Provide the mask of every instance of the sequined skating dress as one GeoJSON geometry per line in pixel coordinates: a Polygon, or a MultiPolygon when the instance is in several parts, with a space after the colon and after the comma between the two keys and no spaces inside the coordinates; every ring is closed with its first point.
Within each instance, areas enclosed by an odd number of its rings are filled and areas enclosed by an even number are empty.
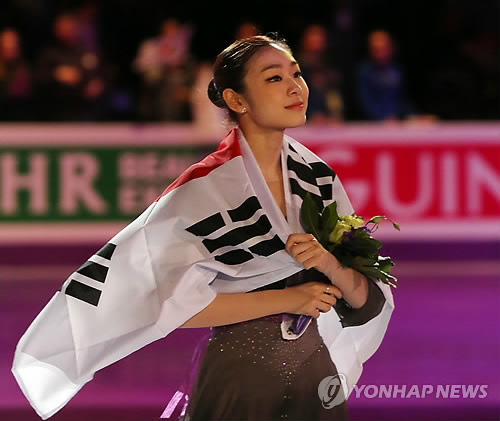
{"type": "MultiPolygon", "coordinates": [[[[337,370],[319,332],[315,318],[301,337],[293,341],[283,340],[281,334],[281,315],[272,315],[244,322],[211,328],[211,334],[192,393],[184,421],[247,420],[257,421],[276,420],[348,420],[346,402],[326,410],[318,396],[318,386],[323,378],[337,374],[337,370]]],[[[340,309],[343,326],[362,324],[380,313],[385,299],[379,288],[370,280],[368,300],[362,308],[354,310],[340,309]]],[[[277,289],[313,280],[318,281],[319,271],[305,271],[259,289],[277,289]]]]}

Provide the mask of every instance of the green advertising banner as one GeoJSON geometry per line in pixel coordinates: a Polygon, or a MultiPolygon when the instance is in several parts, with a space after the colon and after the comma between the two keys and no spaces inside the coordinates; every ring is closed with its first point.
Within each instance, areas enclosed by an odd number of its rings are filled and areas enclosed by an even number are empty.
{"type": "Polygon", "coordinates": [[[0,149],[0,223],[13,222],[55,222],[126,221],[131,220],[149,206],[182,171],[215,150],[215,146],[207,145],[128,147],[77,147],[55,145],[47,147],[9,147],[0,149]]]}
{"type": "MultiPolygon", "coordinates": [[[[76,242],[85,243],[107,241],[147,208],[185,169],[214,151],[227,132],[222,125],[217,132],[190,125],[172,124],[144,125],[118,124],[99,125],[31,124],[1,124],[0,129],[0,244],[76,242]]],[[[380,237],[403,239],[500,238],[500,140],[498,123],[440,123],[432,126],[387,126],[375,124],[347,124],[340,126],[306,126],[286,131],[289,135],[299,140],[335,169],[359,215],[389,215],[403,227],[401,232],[382,228],[378,233],[380,237]]]]}

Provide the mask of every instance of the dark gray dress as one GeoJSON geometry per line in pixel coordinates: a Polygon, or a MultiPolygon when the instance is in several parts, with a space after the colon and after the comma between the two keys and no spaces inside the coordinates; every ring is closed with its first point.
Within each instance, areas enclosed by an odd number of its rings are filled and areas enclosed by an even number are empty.
{"type": "MultiPolygon", "coordinates": [[[[318,395],[318,386],[323,378],[337,375],[337,370],[319,333],[316,319],[314,319],[301,337],[292,341],[281,339],[281,315],[273,315],[244,322],[211,328],[210,337],[191,396],[184,421],[239,420],[265,421],[270,420],[346,420],[348,416],[345,402],[330,409],[325,409],[318,395]]],[[[369,291],[367,303],[359,309],[353,309],[338,301],[336,308],[344,327],[363,324],[380,313],[385,301],[383,294],[373,281],[369,281],[369,291]]],[[[276,289],[311,281],[330,281],[315,269],[301,272],[285,279],[255,290],[276,289]]]]}

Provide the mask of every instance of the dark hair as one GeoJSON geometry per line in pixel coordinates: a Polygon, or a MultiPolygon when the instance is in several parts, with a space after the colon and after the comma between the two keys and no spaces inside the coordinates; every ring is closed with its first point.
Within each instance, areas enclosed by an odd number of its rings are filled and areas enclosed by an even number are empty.
{"type": "Polygon", "coordinates": [[[291,53],[291,49],[283,38],[279,37],[276,33],[270,33],[266,35],[258,35],[236,41],[222,51],[217,57],[214,66],[214,76],[210,82],[208,88],[208,95],[210,99],[217,107],[224,108],[229,112],[229,116],[233,121],[237,122],[237,114],[228,107],[224,99],[222,94],[224,90],[229,88],[238,93],[245,93],[245,88],[243,80],[247,72],[247,64],[251,57],[255,55],[260,48],[276,45],[291,53]]]}

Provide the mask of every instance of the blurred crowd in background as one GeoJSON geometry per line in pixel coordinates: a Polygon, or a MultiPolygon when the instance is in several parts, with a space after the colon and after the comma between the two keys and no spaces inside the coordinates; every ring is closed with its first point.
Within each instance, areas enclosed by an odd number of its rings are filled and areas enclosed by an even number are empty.
{"type": "Polygon", "coordinates": [[[188,5],[158,0],[103,0],[2,0],[0,7],[0,121],[110,121],[159,122],[193,122],[205,124],[219,111],[209,102],[206,92],[216,55],[234,40],[259,33],[276,32],[287,40],[297,58],[310,89],[308,123],[341,123],[345,121],[384,121],[390,123],[405,120],[498,120],[500,83],[499,4],[497,0],[464,1],[458,0],[411,1],[389,0],[341,0],[306,3],[294,0],[283,2],[192,2],[188,5]]]}

